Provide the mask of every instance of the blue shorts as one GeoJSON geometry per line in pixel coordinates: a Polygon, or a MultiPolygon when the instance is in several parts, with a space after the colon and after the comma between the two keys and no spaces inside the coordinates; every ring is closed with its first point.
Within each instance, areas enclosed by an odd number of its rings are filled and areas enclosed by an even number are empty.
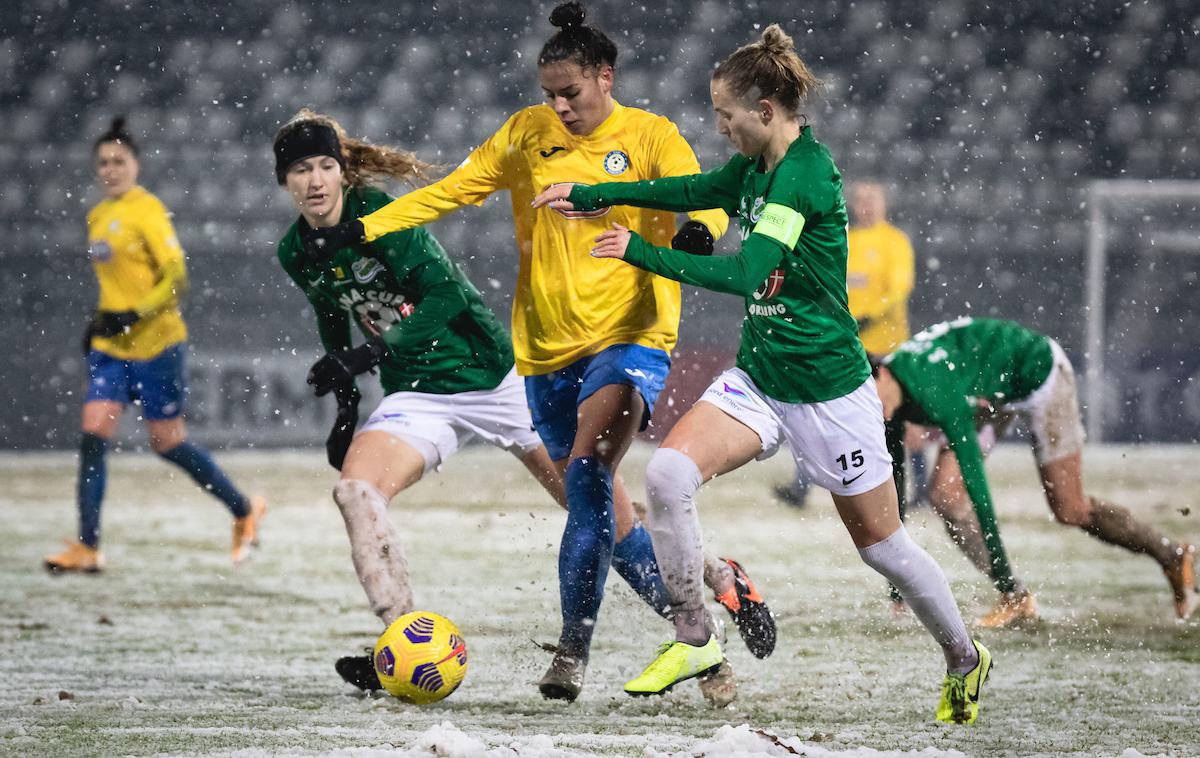
{"type": "Polygon", "coordinates": [[[85,401],[111,401],[125,404],[136,401],[142,405],[142,416],[148,420],[163,420],[175,418],[182,414],[186,388],[184,372],[185,343],[179,343],[164,350],[152,359],[146,361],[124,360],[93,349],[87,355],[88,373],[88,389],[85,401]]]}
{"type": "Polygon", "coordinates": [[[607,385],[622,384],[636,387],[647,406],[639,428],[644,430],[649,422],[656,399],[663,389],[670,366],[670,357],[665,351],[632,344],[617,344],[609,347],[597,354],[583,358],[554,373],[525,377],[526,395],[535,428],[546,447],[551,459],[557,461],[565,458],[570,454],[577,428],[577,410],[579,405],[598,390],[607,385]]]}

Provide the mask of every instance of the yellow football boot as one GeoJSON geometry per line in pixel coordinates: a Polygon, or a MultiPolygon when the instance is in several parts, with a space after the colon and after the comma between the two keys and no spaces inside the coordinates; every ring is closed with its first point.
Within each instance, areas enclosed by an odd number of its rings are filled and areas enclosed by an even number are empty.
{"type": "Polygon", "coordinates": [[[624,689],[627,694],[634,696],[663,695],[679,682],[716,671],[725,659],[715,635],[711,635],[705,646],[696,646],[677,641],[665,643],[659,647],[656,659],[636,678],[626,683],[624,689]]]}
{"type": "Polygon", "coordinates": [[[973,669],[964,675],[959,675],[947,673],[937,711],[937,719],[945,723],[966,724],[973,724],[978,716],[981,690],[989,675],[992,665],[992,658],[988,650],[977,641],[972,641],[978,653],[979,661],[973,669]]]}

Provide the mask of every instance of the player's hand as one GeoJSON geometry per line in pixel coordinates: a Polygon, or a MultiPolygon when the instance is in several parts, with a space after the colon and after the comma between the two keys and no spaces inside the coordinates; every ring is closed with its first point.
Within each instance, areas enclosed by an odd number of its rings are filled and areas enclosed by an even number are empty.
{"type": "Polygon", "coordinates": [[[94,318],[90,327],[94,336],[107,337],[114,337],[126,333],[140,318],[137,312],[132,310],[122,311],[99,311],[94,318]]]}
{"type": "Polygon", "coordinates": [[[575,205],[567,199],[575,183],[566,182],[553,184],[534,198],[530,206],[536,209],[547,205],[553,209],[563,211],[571,211],[576,210],[575,205]]]}
{"type": "Polygon", "coordinates": [[[352,382],[348,387],[335,390],[337,401],[337,413],[326,443],[327,459],[331,466],[340,471],[354,436],[358,420],[358,406],[361,396],[356,386],[352,382]]]}
{"type": "Polygon", "coordinates": [[[353,385],[355,376],[369,371],[387,356],[387,348],[382,338],[376,337],[359,346],[326,354],[311,367],[305,382],[314,387],[315,394],[319,397],[335,390],[345,390],[353,385]]]}
{"type": "Polygon", "coordinates": [[[313,228],[303,224],[301,230],[301,240],[305,256],[308,263],[322,263],[330,260],[337,250],[363,241],[365,236],[364,226],[358,218],[331,227],[313,228]]]}
{"type": "Polygon", "coordinates": [[[591,252],[592,256],[598,258],[610,258],[623,259],[631,236],[629,229],[619,224],[614,223],[613,228],[605,231],[595,238],[596,243],[591,252]]]}
{"type": "Polygon", "coordinates": [[[703,223],[696,221],[688,221],[681,227],[671,241],[671,248],[695,255],[709,256],[713,254],[715,241],[713,235],[703,223]]]}

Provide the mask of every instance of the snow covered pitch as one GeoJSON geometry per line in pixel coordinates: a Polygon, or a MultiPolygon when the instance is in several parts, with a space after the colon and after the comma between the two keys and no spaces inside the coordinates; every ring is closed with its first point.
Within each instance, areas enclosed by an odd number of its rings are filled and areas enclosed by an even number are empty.
{"type": "MultiPolygon", "coordinates": [[[[882,582],[860,562],[824,494],[802,513],[772,502],[768,488],[790,472],[782,456],[717,481],[703,493],[702,516],[712,550],[741,559],[779,616],[779,649],[766,662],[751,658],[732,629],[727,650],[741,681],[739,700],[728,710],[711,711],[690,682],[663,699],[633,700],[620,691],[670,632],[615,576],[610,580],[585,691],[574,705],[542,701],[534,685],[550,658],[531,641],[555,641],[558,615],[555,554],[564,516],[508,456],[490,449],[470,449],[392,504],[391,512],[407,541],[419,606],[444,614],[461,626],[470,648],[470,668],[464,685],[446,701],[422,708],[362,695],[337,679],[332,661],[369,645],[380,631],[353,573],[342,522],[328,495],[335,476],[319,452],[228,453],[217,456],[238,482],[271,498],[261,551],[250,564],[233,571],[228,562],[229,519],[225,509],[148,453],[111,456],[104,536],[109,570],[100,576],[48,577],[39,560],[74,529],[75,458],[71,454],[0,455],[0,755],[223,755],[332,754],[360,756],[807,755],[947,754],[1200,755],[1200,623],[1176,624],[1166,583],[1151,560],[1118,551],[1050,520],[1027,449],[1006,445],[989,465],[1010,556],[1041,601],[1045,620],[1036,629],[985,634],[997,663],[975,728],[949,728],[932,720],[942,674],[941,655],[912,618],[892,619],[882,582]]],[[[1200,539],[1200,468],[1195,447],[1106,447],[1085,452],[1087,489],[1127,505],[1173,534],[1200,539]]],[[[909,528],[946,568],[963,609],[971,619],[991,605],[991,586],[955,551],[929,510],[912,516],[909,528]]],[[[635,448],[623,468],[638,494],[647,448],[635,448]]]]}

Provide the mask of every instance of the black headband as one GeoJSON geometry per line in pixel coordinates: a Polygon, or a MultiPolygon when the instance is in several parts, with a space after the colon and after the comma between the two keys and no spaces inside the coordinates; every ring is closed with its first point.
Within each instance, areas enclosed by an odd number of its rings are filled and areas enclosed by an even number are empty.
{"type": "Polygon", "coordinates": [[[274,144],[274,152],[276,161],[275,168],[278,183],[283,186],[287,172],[291,165],[298,161],[315,156],[328,156],[334,158],[345,171],[345,163],[342,155],[340,142],[334,129],[327,125],[315,122],[306,122],[284,132],[274,144]]]}

